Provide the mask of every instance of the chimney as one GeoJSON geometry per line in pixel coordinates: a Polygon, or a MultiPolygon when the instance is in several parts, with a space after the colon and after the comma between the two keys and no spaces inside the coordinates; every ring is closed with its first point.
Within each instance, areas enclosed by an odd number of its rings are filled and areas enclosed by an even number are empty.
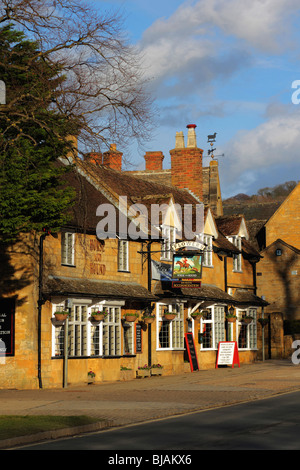
{"type": "Polygon", "coordinates": [[[155,151],[151,152],[146,152],[145,156],[144,156],[146,164],[146,170],[149,171],[147,170],[153,171],[162,170],[163,166],[162,164],[163,162],[164,156],[162,152],[160,151],[153,152],[155,151]]]}
{"type": "Polygon", "coordinates": [[[93,151],[86,155],[85,155],[84,159],[91,163],[96,164],[102,165],[102,154],[101,152],[97,152],[93,150],[93,151]]]}
{"type": "Polygon", "coordinates": [[[223,206],[222,201],[220,184],[219,177],[218,165],[218,161],[211,159],[209,169],[209,204],[211,208],[215,215],[219,216],[223,216],[223,206]]]}
{"type": "Polygon", "coordinates": [[[195,127],[198,127],[194,124],[187,125],[188,132],[187,147],[184,146],[184,138],[183,133],[176,133],[176,138],[175,149],[170,151],[171,159],[171,165],[172,185],[182,189],[188,189],[203,202],[203,185],[202,166],[203,150],[197,147],[195,127]]]}
{"type": "Polygon", "coordinates": [[[109,151],[103,153],[103,165],[121,172],[122,170],[122,159],[123,153],[119,152],[116,148],[116,144],[111,144],[110,147],[109,151]]]}

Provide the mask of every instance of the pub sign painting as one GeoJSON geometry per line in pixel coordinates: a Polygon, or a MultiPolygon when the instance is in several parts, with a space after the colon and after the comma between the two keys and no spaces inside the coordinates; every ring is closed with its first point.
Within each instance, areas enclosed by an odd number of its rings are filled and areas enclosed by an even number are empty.
{"type": "Polygon", "coordinates": [[[191,253],[186,252],[182,253],[178,253],[173,255],[173,278],[176,279],[188,280],[189,279],[198,279],[198,280],[202,279],[202,253],[191,253]]]}

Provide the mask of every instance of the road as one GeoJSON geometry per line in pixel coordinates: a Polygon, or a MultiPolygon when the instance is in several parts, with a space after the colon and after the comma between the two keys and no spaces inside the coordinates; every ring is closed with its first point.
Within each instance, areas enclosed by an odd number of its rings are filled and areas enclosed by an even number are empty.
{"type": "Polygon", "coordinates": [[[118,451],[146,450],[151,451],[184,451],[186,456],[188,451],[205,450],[300,450],[300,392],[293,392],[266,399],[205,411],[150,422],[142,424],[123,427],[68,439],[64,439],[28,446],[22,449],[29,450],[100,450],[113,451],[111,455],[118,451]]]}

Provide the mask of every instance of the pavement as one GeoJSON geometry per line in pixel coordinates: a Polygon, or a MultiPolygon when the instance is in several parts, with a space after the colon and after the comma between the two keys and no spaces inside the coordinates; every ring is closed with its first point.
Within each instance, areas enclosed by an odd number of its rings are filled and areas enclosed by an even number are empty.
{"type": "Polygon", "coordinates": [[[165,376],[151,377],[121,382],[113,382],[89,385],[75,386],[59,389],[23,390],[0,390],[0,415],[59,415],[63,416],[86,415],[102,420],[97,423],[79,427],[47,432],[0,441],[0,449],[6,449],[35,442],[97,431],[103,429],[128,425],[184,414],[212,409],[265,398],[294,391],[300,390],[300,365],[295,365],[289,360],[267,360],[253,364],[198,371],[174,376],[165,376]]]}

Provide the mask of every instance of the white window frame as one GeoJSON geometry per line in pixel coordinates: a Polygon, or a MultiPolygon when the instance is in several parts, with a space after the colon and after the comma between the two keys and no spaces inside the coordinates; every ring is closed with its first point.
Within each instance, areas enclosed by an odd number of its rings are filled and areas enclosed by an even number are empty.
{"type": "MultiPolygon", "coordinates": [[[[241,253],[235,254],[233,254],[233,272],[242,272],[242,253],[240,252],[241,253]]],[[[228,237],[228,239],[241,251],[242,251],[242,237],[235,235],[236,236],[228,237]]]]}
{"type": "Polygon", "coordinates": [[[245,309],[237,309],[236,333],[237,342],[239,350],[243,351],[248,350],[257,350],[257,307],[250,307],[245,309]],[[239,334],[242,328],[244,328],[246,332],[246,341],[247,343],[245,347],[241,347],[239,343],[239,334]],[[248,324],[243,324],[241,320],[242,317],[245,313],[253,318],[252,322],[248,324]]]}
{"type": "Polygon", "coordinates": [[[75,266],[75,233],[73,232],[68,232],[66,231],[61,233],[61,263],[62,265],[71,266],[75,266]]]}
{"type": "Polygon", "coordinates": [[[203,266],[206,267],[213,267],[213,243],[212,245],[213,240],[213,236],[211,235],[205,235],[204,233],[203,238],[203,243],[206,245],[204,250],[203,251],[203,266]]]}
{"type": "Polygon", "coordinates": [[[184,350],[184,303],[173,304],[175,303],[157,303],[156,306],[156,333],[157,342],[156,347],[157,351],[176,350],[184,350]],[[178,313],[173,321],[163,321],[163,315],[165,308],[170,312],[176,309],[178,313]],[[162,347],[160,343],[160,334],[162,334],[162,328],[164,328],[168,339],[168,346],[162,347]]]}
{"type": "Polygon", "coordinates": [[[218,345],[220,341],[225,341],[225,306],[222,304],[215,304],[204,310],[211,310],[211,318],[206,320],[201,318],[200,323],[200,332],[203,333],[204,326],[209,323],[212,327],[212,343],[211,347],[204,347],[202,343],[199,348],[203,351],[214,350],[218,350],[218,345]]]}
{"type": "Polygon", "coordinates": [[[135,323],[130,322],[123,325],[123,354],[124,356],[129,355],[134,355],[135,353],[134,345],[135,335],[135,323]],[[127,345],[128,349],[128,351],[126,351],[126,341],[128,341],[127,345]]]}
{"type": "Polygon", "coordinates": [[[118,240],[118,271],[129,272],[129,242],[126,240],[118,240]]]}
{"type": "Polygon", "coordinates": [[[161,260],[170,261],[172,260],[173,252],[171,249],[172,244],[175,243],[176,239],[176,228],[172,226],[165,226],[162,228],[162,232],[164,240],[162,243],[161,248],[161,260]]]}
{"type": "MultiPolygon", "coordinates": [[[[121,356],[121,336],[122,332],[121,321],[121,306],[112,304],[102,304],[90,306],[82,303],[74,303],[69,320],[69,356],[77,358],[86,357],[121,356]],[[105,307],[110,313],[98,324],[94,324],[88,320],[93,310],[103,310],[105,307]],[[76,317],[76,313],[81,314],[81,318],[76,317]]],[[[52,357],[62,357],[64,342],[64,325],[54,325],[52,332],[52,357]]],[[[53,304],[53,313],[58,310],[64,310],[64,302],[57,304],[53,304]]]]}

